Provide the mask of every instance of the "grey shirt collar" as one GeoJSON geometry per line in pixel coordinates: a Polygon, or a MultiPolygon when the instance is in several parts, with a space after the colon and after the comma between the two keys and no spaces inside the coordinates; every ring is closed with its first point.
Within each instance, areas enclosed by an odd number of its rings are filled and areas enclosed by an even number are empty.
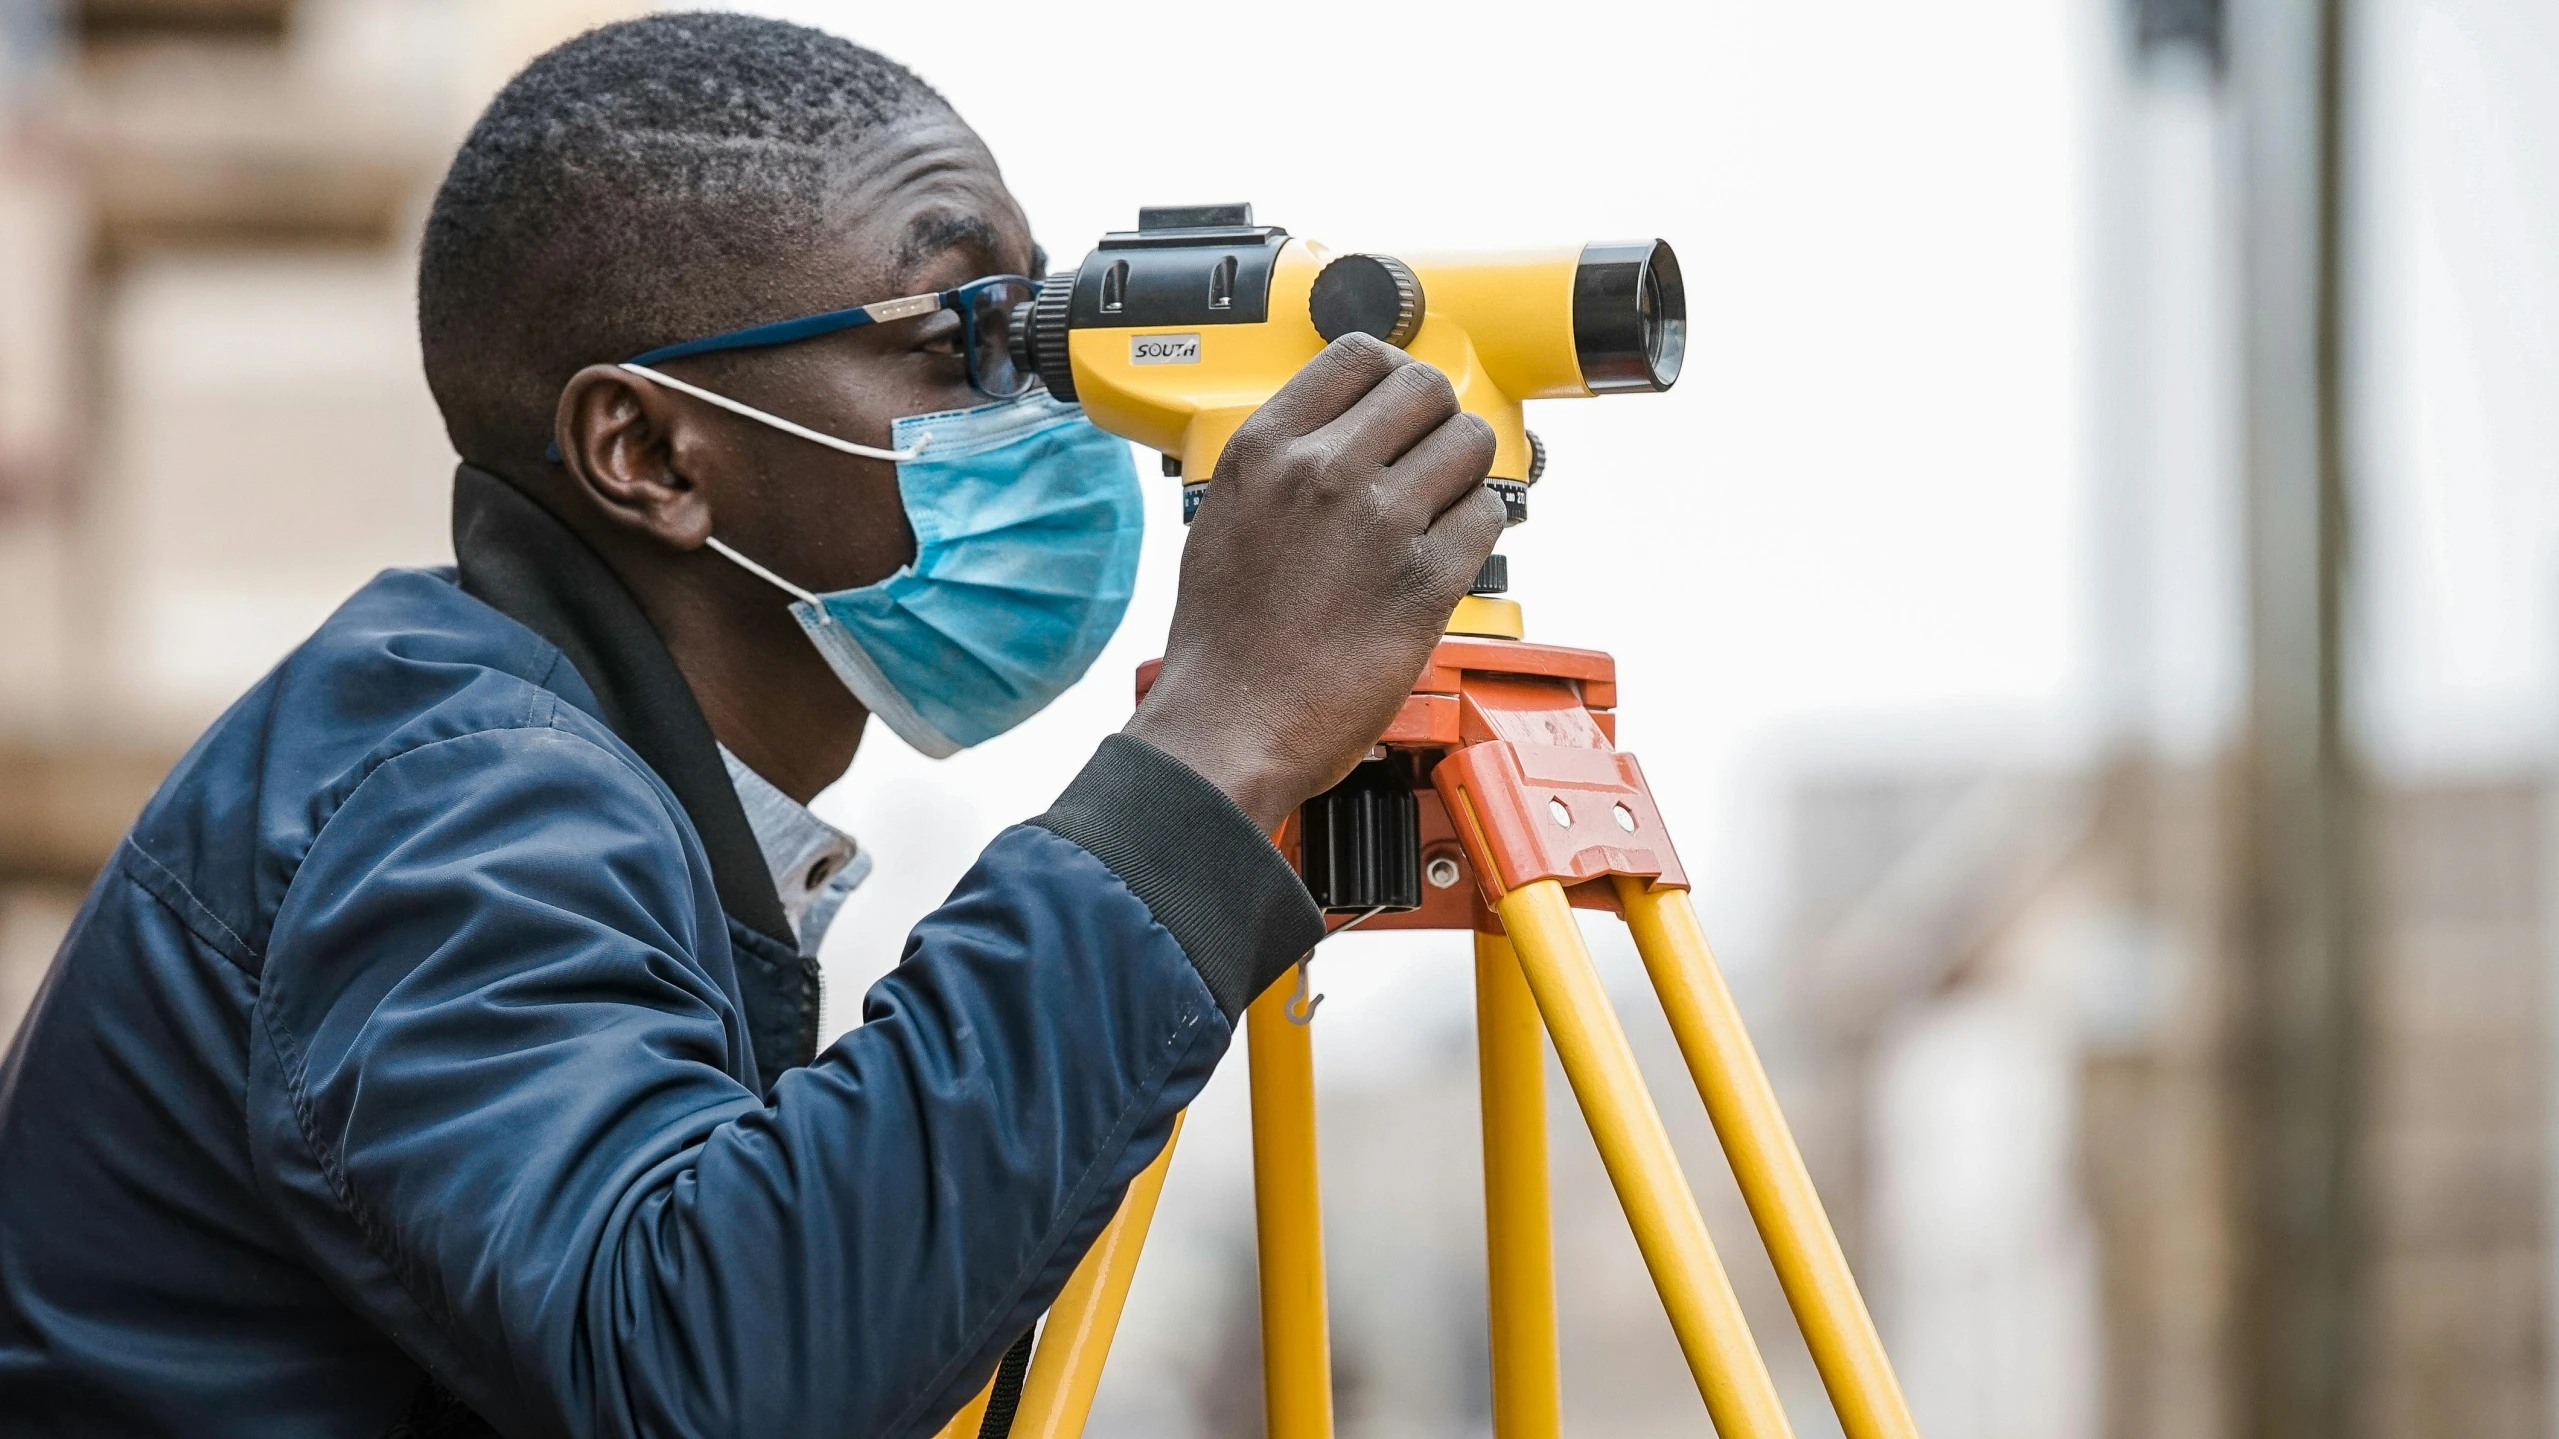
{"type": "Polygon", "coordinates": [[[872,859],[852,838],[789,797],[721,746],[719,750],[803,955],[814,956],[842,903],[871,871],[872,859]]]}

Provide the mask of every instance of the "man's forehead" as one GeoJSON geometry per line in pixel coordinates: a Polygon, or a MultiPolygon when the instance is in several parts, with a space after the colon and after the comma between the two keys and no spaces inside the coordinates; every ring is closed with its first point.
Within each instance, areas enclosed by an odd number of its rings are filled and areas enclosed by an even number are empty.
{"type": "Polygon", "coordinates": [[[957,201],[947,198],[914,206],[898,206],[894,212],[851,216],[837,229],[827,248],[833,258],[819,260],[820,269],[833,271],[835,285],[851,283],[886,294],[947,287],[981,275],[1019,270],[1034,257],[1022,219],[1008,202],[957,201]]]}
{"type": "Polygon", "coordinates": [[[954,255],[984,268],[1001,268],[1012,238],[1023,227],[1020,215],[983,143],[957,119],[920,117],[860,155],[839,180],[836,201],[846,237],[890,278],[901,281],[954,255]]]}
{"type": "Polygon", "coordinates": [[[900,277],[911,275],[944,256],[956,252],[968,261],[991,266],[999,263],[1005,248],[1004,237],[991,217],[979,211],[935,206],[911,217],[897,245],[891,265],[900,277]]]}

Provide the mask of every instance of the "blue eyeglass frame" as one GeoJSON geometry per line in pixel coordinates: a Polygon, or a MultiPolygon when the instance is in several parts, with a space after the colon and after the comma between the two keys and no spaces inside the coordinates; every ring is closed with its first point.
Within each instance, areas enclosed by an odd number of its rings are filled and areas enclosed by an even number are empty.
{"type": "Polygon", "coordinates": [[[1037,293],[1038,281],[1024,275],[1002,274],[982,277],[949,290],[899,298],[763,324],[649,350],[625,362],[645,366],[709,353],[778,346],[872,324],[915,318],[948,309],[958,312],[962,326],[961,347],[969,382],[978,393],[997,400],[1018,398],[1038,382],[1036,375],[1018,371],[1019,385],[1009,392],[993,389],[979,367],[976,305],[979,297],[998,286],[1020,286],[1026,303],[1037,293]]]}

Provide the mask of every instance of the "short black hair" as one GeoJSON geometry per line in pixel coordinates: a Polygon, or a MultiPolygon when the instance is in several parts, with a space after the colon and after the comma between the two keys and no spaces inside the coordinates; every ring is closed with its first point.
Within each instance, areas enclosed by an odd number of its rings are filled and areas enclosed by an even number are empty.
{"type": "Polygon", "coordinates": [[[437,193],[423,236],[417,291],[425,373],[457,450],[481,462],[538,456],[549,439],[556,394],[580,366],[624,359],[656,346],[785,316],[777,266],[817,238],[833,178],[872,132],[914,114],[952,114],[948,102],[910,71],[875,52],[812,28],[740,14],[695,12],[652,15],[591,30],[539,56],[501,90],[467,135],[437,193]]]}

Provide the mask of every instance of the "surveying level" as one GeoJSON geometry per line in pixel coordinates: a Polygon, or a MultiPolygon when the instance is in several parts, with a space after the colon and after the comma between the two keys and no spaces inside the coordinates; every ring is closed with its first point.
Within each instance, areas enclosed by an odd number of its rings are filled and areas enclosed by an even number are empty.
{"type": "Polygon", "coordinates": [[[1109,233],[1076,271],[1047,276],[1033,301],[1015,309],[1011,341],[1016,365],[1040,376],[1053,396],[1081,403],[1094,424],[1164,453],[1167,471],[1186,479],[1186,519],[1234,430],[1329,342],[1351,332],[1376,335],[1446,374],[1461,407],[1489,422],[1497,439],[1491,478],[1518,519],[1541,464],[1522,417],[1523,400],[1667,389],[1677,378],[1685,346],[1684,294],[1676,257],[1662,241],[1596,244],[1502,255],[1397,258],[1370,254],[1334,255],[1321,245],[1254,222],[1249,204],[1144,208],[1136,231],[1109,233]]]}
{"type": "MultiPolygon", "coordinates": [[[[1463,930],[1474,934],[1495,1436],[1557,1439],[1562,1416],[1541,1036],[1551,1040],[1721,1439],[1779,1439],[1792,1431],[1572,911],[1606,909],[1626,921],[1848,1439],[1917,1439],[1917,1432],[1848,1267],[1688,900],[1688,883],[1636,759],[1615,748],[1616,667],[1607,653],[1534,643],[1489,572],[1462,604],[1371,757],[1276,833],[1337,933],[1349,927],[1463,930]]],[[[1074,274],[1051,276],[1015,319],[1016,356],[1102,427],[1161,450],[1194,496],[1239,423],[1332,339],[1357,329],[1399,345],[1446,371],[1462,406],[1492,422],[1500,439],[1491,482],[1526,489],[1540,456],[1521,424],[1522,400],[1668,388],[1679,370],[1686,317],[1676,258],[1660,241],[1464,261],[1341,255],[1252,223],[1249,206],[1143,210],[1139,230],[1109,236],[1074,274]]],[[[1333,1417],[1315,1130],[1311,1019],[1303,963],[1247,1009],[1266,1428],[1269,1439],[1331,1439],[1333,1417]]],[[[1081,1432],[1172,1154],[1169,1141],[1067,1282],[1040,1329],[943,1431],[944,1439],[1072,1439],[1081,1432]]],[[[1141,700],[1159,662],[1140,667],[1141,700]]]]}

